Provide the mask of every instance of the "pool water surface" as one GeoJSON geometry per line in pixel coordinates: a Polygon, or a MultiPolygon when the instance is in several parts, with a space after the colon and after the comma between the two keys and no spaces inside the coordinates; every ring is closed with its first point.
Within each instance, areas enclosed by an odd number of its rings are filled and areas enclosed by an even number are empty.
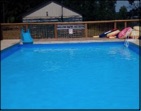
{"type": "Polygon", "coordinates": [[[129,48],[125,47],[123,42],[113,42],[109,43],[80,43],[58,44],[44,44],[22,45],[18,45],[15,51],[9,55],[5,54],[5,58],[1,59],[1,103],[2,109],[138,109],[139,107],[139,54],[135,52],[129,48]]]}

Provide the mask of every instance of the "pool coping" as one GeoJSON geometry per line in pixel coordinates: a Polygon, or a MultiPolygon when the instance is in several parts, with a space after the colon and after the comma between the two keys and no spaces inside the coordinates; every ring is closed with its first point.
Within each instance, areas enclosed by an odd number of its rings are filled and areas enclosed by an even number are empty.
{"type": "MultiPolygon", "coordinates": [[[[54,40],[42,39],[35,39],[33,44],[47,44],[62,43],[88,43],[92,42],[90,43],[95,42],[124,42],[124,39],[94,39],[96,40],[92,39],[90,40],[88,39],[82,39],[76,40],[70,39],[72,40],[68,39],[64,40],[63,38],[63,40],[59,39],[54,40]]],[[[22,44],[21,40],[19,39],[13,39],[15,40],[11,39],[13,40],[8,39],[6,40],[1,40],[1,51],[2,51],[8,48],[17,44],[22,44]]],[[[136,45],[141,47],[140,40],[136,39],[136,40],[131,39],[128,41],[136,45]]]]}

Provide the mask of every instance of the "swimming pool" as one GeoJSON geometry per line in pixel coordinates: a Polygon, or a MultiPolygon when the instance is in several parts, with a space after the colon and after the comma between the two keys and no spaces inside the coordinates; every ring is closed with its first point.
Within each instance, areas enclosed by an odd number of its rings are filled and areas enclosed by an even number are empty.
{"type": "Polygon", "coordinates": [[[3,51],[1,57],[1,103],[2,109],[139,109],[139,54],[138,48],[132,45],[128,48],[123,45],[123,42],[103,42],[99,43],[74,43],[52,44],[44,44],[22,45],[16,45],[8,49],[3,51]]]}

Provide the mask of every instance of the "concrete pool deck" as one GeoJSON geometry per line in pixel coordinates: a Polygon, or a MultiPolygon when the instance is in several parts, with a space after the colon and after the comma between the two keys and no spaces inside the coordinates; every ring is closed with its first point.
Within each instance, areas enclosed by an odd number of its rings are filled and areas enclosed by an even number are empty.
{"type": "MultiPolygon", "coordinates": [[[[38,44],[53,43],[69,43],[84,42],[109,42],[120,41],[118,42],[123,41],[125,40],[121,39],[115,39],[101,38],[93,39],[95,38],[64,38],[58,39],[60,38],[56,39],[34,39],[34,44],[38,44]]],[[[6,40],[1,40],[1,50],[5,49],[13,45],[20,43],[20,39],[4,39],[6,40]]],[[[141,46],[141,44],[139,44],[140,40],[136,39],[137,40],[131,40],[133,39],[129,40],[129,41],[141,46]]]]}
{"type": "Polygon", "coordinates": [[[20,43],[20,39],[4,39],[6,40],[1,40],[1,50],[5,49],[13,45],[20,43]]]}

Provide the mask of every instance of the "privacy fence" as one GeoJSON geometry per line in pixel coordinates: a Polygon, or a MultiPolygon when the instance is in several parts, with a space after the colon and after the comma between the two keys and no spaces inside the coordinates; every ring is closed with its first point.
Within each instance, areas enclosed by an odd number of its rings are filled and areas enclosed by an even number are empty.
{"type": "Polygon", "coordinates": [[[93,21],[75,22],[54,22],[44,23],[46,22],[40,23],[2,23],[0,24],[1,38],[4,39],[20,39],[20,33],[22,28],[26,30],[28,27],[30,30],[31,34],[34,39],[52,38],[77,38],[90,37],[97,36],[102,33],[112,29],[115,28],[121,30],[126,27],[132,27],[138,25],[139,25],[139,19],[132,19],[128,20],[118,20],[100,21],[93,21]]]}

